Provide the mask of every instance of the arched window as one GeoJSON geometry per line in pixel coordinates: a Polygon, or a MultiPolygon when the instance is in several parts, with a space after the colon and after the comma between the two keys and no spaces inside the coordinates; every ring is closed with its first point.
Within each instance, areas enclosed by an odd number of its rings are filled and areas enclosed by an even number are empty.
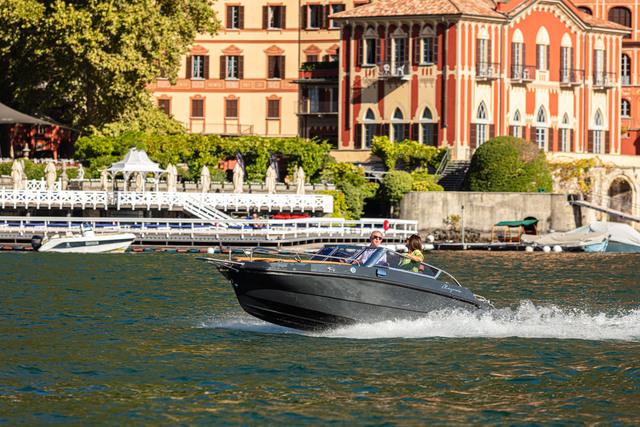
{"type": "Polygon", "coordinates": [[[477,75],[480,77],[490,77],[490,72],[494,71],[490,64],[491,60],[491,45],[488,32],[485,27],[482,27],[479,32],[476,42],[477,43],[476,50],[476,63],[477,75]]]}
{"type": "MultiPolygon", "coordinates": [[[[617,6],[610,9],[608,15],[608,20],[619,24],[628,27],[632,27],[632,22],[631,11],[627,7],[617,6]]],[[[628,38],[631,36],[628,34],[623,37],[628,38]]]]}
{"type": "Polygon", "coordinates": [[[607,82],[607,77],[605,71],[605,58],[604,43],[602,39],[598,39],[595,44],[594,55],[594,76],[593,80],[595,86],[604,86],[607,82]]]}
{"type": "Polygon", "coordinates": [[[571,83],[576,81],[576,77],[573,68],[573,50],[571,37],[566,32],[561,39],[560,76],[560,81],[563,83],[571,83]]]}
{"type": "Polygon", "coordinates": [[[597,154],[602,154],[604,146],[604,131],[603,127],[604,125],[604,121],[602,113],[600,109],[598,109],[595,114],[594,119],[594,128],[592,131],[592,146],[590,151],[597,154]]]}
{"type": "Polygon", "coordinates": [[[536,115],[535,140],[538,146],[542,150],[547,151],[548,131],[547,122],[547,118],[546,113],[543,107],[540,107],[536,115]]]}
{"type": "Polygon", "coordinates": [[[424,110],[420,120],[421,134],[421,142],[426,145],[437,146],[437,125],[438,124],[434,123],[432,112],[427,106],[424,110]]]}
{"type": "Polygon", "coordinates": [[[622,54],[621,59],[621,81],[622,85],[631,85],[631,62],[630,57],[626,54],[622,54]]]}
{"type": "Polygon", "coordinates": [[[512,54],[512,68],[511,73],[513,79],[522,79],[524,76],[524,39],[522,33],[519,29],[516,29],[513,35],[511,44],[512,54]]]}
{"type": "Polygon", "coordinates": [[[478,147],[488,140],[489,137],[488,132],[488,115],[486,106],[484,102],[481,102],[478,108],[476,118],[476,147],[478,147]]]}
{"type": "Polygon", "coordinates": [[[560,150],[564,152],[568,152],[572,151],[571,148],[571,131],[568,114],[565,113],[562,119],[560,126],[560,150]]]}
{"type": "Polygon", "coordinates": [[[630,106],[630,102],[626,99],[622,99],[621,102],[621,117],[625,118],[629,118],[631,115],[630,106]]]}
{"type": "Polygon", "coordinates": [[[406,133],[407,129],[407,125],[404,122],[404,116],[400,108],[396,108],[393,114],[392,118],[392,122],[390,140],[398,142],[405,140],[407,137],[406,133]]]}
{"type": "Polygon", "coordinates": [[[362,65],[367,66],[371,66],[376,65],[378,52],[378,41],[377,43],[378,36],[376,32],[373,28],[369,28],[363,35],[362,52],[362,65]]]}
{"type": "Polygon", "coordinates": [[[391,45],[392,51],[391,56],[393,75],[402,75],[408,72],[408,35],[400,28],[392,33],[391,38],[392,43],[391,45]]]}
{"type": "Polygon", "coordinates": [[[589,7],[583,6],[579,6],[578,9],[584,13],[591,15],[593,15],[592,11],[589,7]]]}
{"type": "Polygon", "coordinates": [[[523,136],[523,129],[520,111],[516,110],[513,116],[513,119],[511,129],[511,136],[517,137],[518,138],[522,138],[523,136]]]}
{"type": "Polygon", "coordinates": [[[540,71],[548,71],[549,67],[549,58],[548,56],[550,40],[548,32],[545,27],[540,27],[536,36],[536,69],[540,71]]]}
{"type": "Polygon", "coordinates": [[[371,148],[373,138],[376,132],[377,126],[375,115],[372,109],[369,108],[365,114],[362,126],[364,131],[362,133],[364,141],[364,148],[371,148]]]}

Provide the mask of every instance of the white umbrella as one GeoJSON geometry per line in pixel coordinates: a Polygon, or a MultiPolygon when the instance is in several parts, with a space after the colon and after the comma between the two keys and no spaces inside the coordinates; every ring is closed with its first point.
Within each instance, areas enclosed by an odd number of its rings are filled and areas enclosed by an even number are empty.
{"type": "Polygon", "coordinates": [[[138,172],[135,177],[136,191],[140,192],[144,192],[145,190],[145,177],[143,173],[142,172],[138,172]]]}
{"type": "Polygon", "coordinates": [[[85,172],[82,164],[78,164],[80,165],[77,168],[77,179],[80,180],[84,180],[85,172]]]}
{"type": "Polygon", "coordinates": [[[21,183],[22,177],[21,164],[19,160],[14,160],[11,171],[11,176],[14,190],[18,190],[21,189],[21,183]]]}
{"type": "Polygon", "coordinates": [[[268,194],[273,194],[275,193],[276,181],[276,173],[275,169],[273,165],[269,165],[268,169],[267,169],[265,182],[268,194]]]}
{"type": "Polygon", "coordinates": [[[206,165],[202,167],[201,176],[201,182],[202,192],[205,193],[209,192],[211,183],[211,178],[209,170],[207,166],[206,165]]]}
{"type": "Polygon", "coordinates": [[[61,175],[61,189],[62,191],[66,191],[68,187],[69,179],[66,170],[66,165],[64,162],[63,165],[61,175]]]}
{"type": "Polygon", "coordinates": [[[296,194],[300,195],[304,195],[305,193],[305,174],[303,169],[300,165],[296,171],[294,179],[296,183],[296,194]]]}
{"type": "Polygon", "coordinates": [[[171,164],[170,164],[168,165],[167,166],[167,191],[170,192],[176,192],[177,186],[177,170],[175,166],[171,164]]]}
{"type": "Polygon", "coordinates": [[[236,162],[236,165],[233,170],[233,177],[234,193],[242,193],[243,189],[244,173],[240,164],[236,162]]]}
{"type": "Polygon", "coordinates": [[[55,183],[57,178],[57,174],[55,166],[53,162],[48,162],[45,168],[45,175],[46,187],[48,191],[53,191],[55,187],[55,183]]]}
{"type": "Polygon", "coordinates": [[[18,189],[25,190],[27,186],[27,181],[28,179],[25,171],[23,159],[18,159],[19,165],[19,170],[21,175],[20,180],[20,188],[18,189]]]}
{"type": "Polygon", "coordinates": [[[109,174],[106,170],[102,170],[100,173],[100,182],[102,191],[108,191],[109,179],[109,174]]]}

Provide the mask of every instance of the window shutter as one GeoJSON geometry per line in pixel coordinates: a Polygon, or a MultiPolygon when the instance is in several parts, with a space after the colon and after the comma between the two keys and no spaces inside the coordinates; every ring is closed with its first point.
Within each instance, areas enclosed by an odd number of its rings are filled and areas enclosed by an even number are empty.
{"type": "Polygon", "coordinates": [[[281,27],[282,29],[286,29],[286,6],[280,6],[280,15],[281,27]]]}
{"type": "Polygon", "coordinates": [[[285,79],[286,77],[285,58],[285,56],[280,56],[280,78],[285,79]]]}
{"type": "Polygon", "coordinates": [[[547,148],[549,152],[558,151],[553,148],[555,147],[554,140],[554,133],[555,133],[553,128],[548,128],[548,146],[547,148]]]}
{"type": "Polygon", "coordinates": [[[232,6],[227,6],[226,9],[226,28],[231,28],[232,24],[232,6]]]}
{"type": "Polygon", "coordinates": [[[476,66],[480,65],[482,59],[480,57],[480,45],[481,41],[480,39],[476,39],[476,66]]]}
{"type": "Polygon", "coordinates": [[[204,79],[207,80],[209,79],[209,55],[205,55],[204,58],[204,79]]]}
{"type": "Polygon", "coordinates": [[[472,150],[476,148],[476,141],[477,137],[476,133],[477,129],[476,130],[477,125],[475,124],[471,124],[470,127],[470,134],[469,132],[470,138],[469,145],[472,150]]]}
{"type": "Polygon", "coordinates": [[[433,142],[433,146],[438,147],[439,145],[439,141],[438,137],[439,133],[438,124],[435,123],[431,125],[432,127],[433,142]]]}
{"type": "Polygon", "coordinates": [[[268,63],[268,78],[274,78],[275,66],[275,57],[273,56],[269,56],[267,57],[268,63]]]}
{"type": "Polygon", "coordinates": [[[612,152],[611,141],[609,140],[609,136],[610,132],[609,131],[605,131],[604,134],[604,138],[605,154],[609,154],[612,152]]]}
{"type": "Polygon", "coordinates": [[[570,130],[569,139],[570,137],[569,144],[570,150],[571,152],[575,152],[576,150],[574,138],[574,130],[572,129],[570,130]]]}
{"type": "Polygon", "coordinates": [[[509,126],[509,136],[512,136],[512,138],[515,134],[515,126],[509,126]]]}
{"type": "Polygon", "coordinates": [[[375,54],[375,59],[376,65],[380,64],[381,62],[381,52],[382,46],[381,39],[375,39],[374,42],[374,47],[376,55],[375,54]]]}
{"type": "Polygon", "coordinates": [[[410,132],[409,139],[413,141],[420,141],[419,129],[419,125],[418,123],[414,123],[410,125],[410,132]]]}
{"type": "MultiPolygon", "coordinates": [[[[435,26],[434,29],[434,33],[435,33],[432,40],[433,46],[432,48],[433,52],[433,63],[436,64],[438,63],[438,59],[439,55],[438,46],[439,46],[438,41],[439,38],[437,32],[437,26],[435,26]]],[[[444,54],[444,44],[443,46],[443,56],[444,54]]]]}
{"type": "Polygon", "coordinates": [[[187,56],[186,65],[186,77],[187,79],[191,79],[192,77],[192,56],[187,56]]]}
{"type": "Polygon", "coordinates": [[[239,29],[244,29],[244,6],[239,6],[239,14],[238,25],[239,29]]]}
{"type": "Polygon", "coordinates": [[[546,45],[545,47],[546,51],[546,70],[548,71],[550,68],[550,47],[551,47],[550,45],[546,45]]]}
{"type": "Polygon", "coordinates": [[[362,37],[358,37],[357,39],[356,37],[357,53],[357,59],[356,66],[360,67],[363,63],[363,48],[364,40],[362,37]]]}
{"type": "Polygon", "coordinates": [[[516,43],[512,41],[511,46],[511,71],[510,75],[515,78],[514,74],[515,68],[517,62],[516,55],[516,43]]]}
{"type": "MultiPolygon", "coordinates": [[[[575,48],[571,47],[569,49],[569,62],[568,67],[569,69],[573,69],[573,61],[574,49],[575,48]]],[[[577,75],[576,78],[577,80],[577,75]]]]}
{"type": "Polygon", "coordinates": [[[530,132],[530,140],[534,142],[537,146],[537,141],[535,141],[536,131],[536,127],[532,126],[531,126],[529,130],[530,132]]]}
{"type": "Polygon", "coordinates": [[[525,66],[526,64],[526,47],[525,43],[521,43],[522,57],[521,55],[522,61],[522,65],[525,66]]]}
{"type": "Polygon", "coordinates": [[[391,48],[392,40],[390,37],[386,37],[384,40],[385,49],[384,54],[384,63],[388,64],[389,63],[391,62],[391,48]]]}
{"type": "Polygon", "coordinates": [[[357,149],[361,149],[362,147],[362,136],[363,134],[362,129],[364,125],[360,124],[355,125],[354,134],[354,148],[357,149]]]}
{"type": "Polygon", "coordinates": [[[420,60],[420,46],[419,27],[414,26],[413,28],[412,26],[412,35],[411,40],[413,44],[413,59],[412,64],[413,66],[417,66],[421,61],[420,60]]]}
{"type": "Polygon", "coordinates": [[[329,23],[330,7],[329,5],[325,5],[322,9],[323,11],[322,28],[327,29],[329,28],[329,23]]]}
{"type": "Polygon", "coordinates": [[[243,56],[238,56],[238,77],[239,79],[243,79],[244,77],[244,71],[243,67],[244,63],[243,56]]]}
{"type": "Polygon", "coordinates": [[[540,53],[541,45],[537,44],[536,47],[536,69],[539,70],[541,65],[540,62],[540,53]]]}
{"type": "Polygon", "coordinates": [[[486,41],[487,45],[487,56],[486,61],[488,65],[491,64],[492,64],[492,46],[491,39],[490,39],[486,41]]]}
{"type": "Polygon", "coordinates": [[[263,6],[262,27],[263,29],[267,29],[268,27],[268,6],[263,6]]]}
{"type": "Polygon", "coordinates": [[[489,139],[491,139],[495,137],[495,126],[494,124],[490,124],[489,127],[489,139]]]}
{"type": "Polygon", "coordinates": [[[308,20],[307,18],[308,8],[306,5],[301,7],[300,18],[300,28],[302,29],[306,29],[307,27],[308,20]]]}
{"type": "Polygon", "coordinates": [[[587,151],[588,153],[592,153],[594,152],[593,147],[594,131],[588,131],[588,136],[587,151]]]}
{"type": "Polygon", "coordinates": [[[226,78],[226,56],[220,56],[220,79],[223,80],[226,78]]]}

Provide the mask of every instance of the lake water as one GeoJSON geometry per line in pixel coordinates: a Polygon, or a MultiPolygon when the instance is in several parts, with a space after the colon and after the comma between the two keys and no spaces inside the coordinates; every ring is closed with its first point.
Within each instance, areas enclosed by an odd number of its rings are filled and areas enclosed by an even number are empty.
{"type": "Polygon", "coordinates": [[[429,254],[427,260],[452,272],[464,285],[492,300],[498,309],[487,314],[435,313],[423,319],[354,326],[323,333],[303,333],[263,323],[243,313],[230,287],[218,273],[189,255],[171,254],[75,255],[0,253],[0,424],[220,424],[320,424],[413,425],[462,423],[485,424],[592,424],[638,424],[640,420],[640,255],[442,252],[429,254]]]}

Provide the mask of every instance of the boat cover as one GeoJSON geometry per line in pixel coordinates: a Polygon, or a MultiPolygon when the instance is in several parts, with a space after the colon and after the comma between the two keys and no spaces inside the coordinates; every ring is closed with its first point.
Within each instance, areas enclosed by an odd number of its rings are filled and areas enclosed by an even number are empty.
{"type": "Polygon", "coordinates": [[[640,233],[627,224],[614,222],[595,222],[591,224],[576,229],[569,233],[605,233],[609,235],[609,242],[617,242],[625,245],[636,246],[640,252],[640,233]]]}
{"type": "Polygon", "coordinates": [[[522,243],[529,244],[534,244],[538,246],[553,246],[558,245],[564,247],[582,247],[601,243],[607,239],[609,233],[603,232],[598,233],[590,232],[576,232],[579,230],[574,230],[569,232],[558,232],[545,235],[522,235],[521,238],[522,243]]]}

